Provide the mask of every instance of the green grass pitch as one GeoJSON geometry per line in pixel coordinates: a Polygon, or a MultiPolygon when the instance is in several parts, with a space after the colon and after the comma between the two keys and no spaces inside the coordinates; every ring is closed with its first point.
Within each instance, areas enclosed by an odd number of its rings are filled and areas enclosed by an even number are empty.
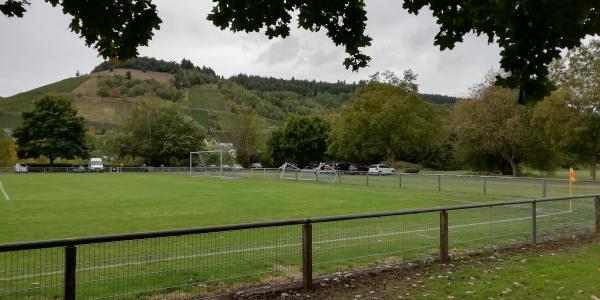
{"type": "MultiPolygon", "coordinates": [[[[401,189],[395,176],[370,176],[368,187],[363,176],[344,176],[341,183],[321,183],[275,179],[273,174],[260,178],[223,179],[187,176],[182,174],[105,174],[0,174],[0,180],[11,200],[0,200],[0,243],[196,227],[275,220],[446,206],[540,196],[540,181],[488,181],[486,195],[481,195],[481,183],[475,179],[444,178],[438,192],[436,177],[404,177],[401,189]]],[[[85,298],[117,297],[133,299],[159,293],[199,293],[242,282],[297,280],[300,273],[301,251],[301,226],[281,227],[83,246],[78,247],[78,296],[85,298]]],[[[412,258],[435,254],[439,243],[439,215],[429,214],[313,224],[313,246],[315,273],[322,274],[351,267],[359,267],[383,260],[412,258]]],[[[450,212],[450,245],[454,251],[529,239],[532,209],[528,206],[517,206],[450,212]]],[[[0,291],[0,299],[18,299],[28,296],[47,298],[60,297],[62,272],[62,248],[18,253],[0,253],[0,291]]],[[[566,202],[538,204],[538,231],[540,236],[552,235],[559,231],[589,228],[593,221],[590,201],[579,201],[570,212],[566,202]]],[[[548,186],[549,195],[566,194],[564,185],[548,186]]],[[[596,185],[576,190],[586,195],[598,190],[596,185]]]]}

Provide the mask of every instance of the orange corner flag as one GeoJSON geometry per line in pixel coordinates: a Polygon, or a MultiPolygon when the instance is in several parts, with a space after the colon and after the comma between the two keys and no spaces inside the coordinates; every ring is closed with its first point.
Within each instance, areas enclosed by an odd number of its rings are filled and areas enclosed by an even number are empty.
{"type": "Polygon", "coordinates": [[[569,174],[569,178],[570,182],[575,182],[576,180],[576,178],[573,168],[570,168],[569,174]]]}

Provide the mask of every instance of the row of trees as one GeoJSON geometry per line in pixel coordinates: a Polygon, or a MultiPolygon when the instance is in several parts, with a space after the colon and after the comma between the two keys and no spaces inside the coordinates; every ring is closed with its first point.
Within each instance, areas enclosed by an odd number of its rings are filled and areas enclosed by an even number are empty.
{"type": "Polygon", "coordinates": [[[595,40],[587,45],[571,50],[563,60],[556,61],[552,67],[554,83],[559,89],[536,105],[519,105],[519,91],[494,86],[495,74],[490,74],[483,83],[474,87],[469,98],[460,101],[450,111],[425,103],[417,92],[414,74],[408,71],[402,79],[391,73],[376,74],[368,84],[357,89],[350,103],[329,123],[308,118],[292,118],[281,128],[273,133],[268,142],[268,150],[275,165],[287,160],[304,165],[309,162],[333,159],[360,162],[374,162],[383,160],[393,163],[400,160],[437,168],[468,168],[479,171],[496,172],[518,176],[524,167],[550,172],[559,166],[567,167],[579,164],[590,164],[591,176],[595,179],[597,161],[600,151],[600,40],[595,40]]]}
{"type": "MultiPolygon", "coordinates": [[[[152,99],[141,99],[121,129],[98,139],[88,135],[83,118],[78,116],[69,96],[47,95],[36,101],[33,110],[22,113],[23,123],[14,130],[18,158],[47,158],[52,166],[57,158],[68,159],[80,158],[85,159],[90,157],[91,152],[99,150],[101,155],[114,155],[133,163],[155,165],[186,165],[189,151],[203,150],[205,133],[192,119],[181,115],[175,105],[152,99]]],[[[0,156],[4,160],[10,160],[14,147],[10,141],[4,137],[0,139],[0,156]]],[[[4,166],[12,162],[0,161],[4,166]]]]}

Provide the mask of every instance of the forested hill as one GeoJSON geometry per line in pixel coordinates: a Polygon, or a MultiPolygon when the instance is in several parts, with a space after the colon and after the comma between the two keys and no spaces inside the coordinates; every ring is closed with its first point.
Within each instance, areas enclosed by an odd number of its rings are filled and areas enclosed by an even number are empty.
{"type": "MultiPolygon", "coordinates": [[[[366,81],[348,83],[344,81],[330,82],[312,80],[284,79],[253,75],[239,74],[230,77],[229,80],[234,82],[249,90],[260,92],[293,92],[301,96],[308,97],[313,97],[323,93],[336,96],[352,94],[358,86],[365,84],[366,81]]],[[[196,77],[205,77],[201,79],[196,78],[196,82],[186,82],[180,79],[177,83],[182,87],[189,87],[195,84],[214,83],[218,82],[218,77],[216,73],[212,68],[204,66],[200,67],[193,64],[190,60],[184,59],[179,63],[171,61],[166,61],[148,57],[140,57],[117,63],[104,62],[94,68],[92,72],[97,72],[106,71],[114,69],[134,69],[144,71],[164,72],[177,75],[176,81],[179,77],[183,77],[183,71],[197,73],[196,77]]],[[[421,94],[424,100],[436,104],[444,105],[453,104],[457,101],[457,97],[435,94],[421,94]]],[[[342,97],[347,100],[346,96],[342,97]]]]}
{"type": "MultiPolygon", "coordinates": [[[[237,119],[241,112],[253,111],[265,120],[265,127],[276,128],[292,115],[317,115],[328,118],[341,111],[342,107],[350,102],[355,90],[366,82],[350,83],[342,81],[334,82],[326,82],[313,80],[283,79],[242,74],[226,78],[219,76],[211,67],[194,65],[190,60],[184,59],[180,62],[165,61],[147,57],[140,57],[122,62],[104,62],[94,68],[91,74],[70,78],[0,100],[0,128],[13,128],[21,123],[21,112],[33,107],[33,102],[48,93],[60,94],[71,97],[77,110],[86,120],[90,126],[103,129],[118,128],[123,124],[139,99],[150,97],[178,104],[182,112],[188,114],[211,133],[221,140],[228,140],[228,134],[236,129],[237,119]]],[[[447,106],[456,102],[456,98],[439,95],[422,94],[426,101],[447,106]]]]}

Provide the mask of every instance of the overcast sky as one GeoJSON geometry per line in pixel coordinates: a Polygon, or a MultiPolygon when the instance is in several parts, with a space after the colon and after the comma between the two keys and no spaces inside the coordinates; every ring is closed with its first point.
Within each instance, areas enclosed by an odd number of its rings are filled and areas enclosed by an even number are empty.
{"type": "MultiPolygon", "coordinates": [[[[391,70],[401,74],[403,70],[410,68],[418,74],[418,82],[421,92],[460,96],[466,94],[468,87],[480,81],[489,69],[498,68],[499,48],[495,45],[488,45],[485,37],[469,36],[453,50],[443,52],[433,45],[433,38],[439,29],[429,11],[423,10],[419,16],[409,15],[401,6],[402,0],[367,0],[368,21],[367,32],[373,39],[372,46],[365,50],[372,59],[369,67],[357,72],[346,70],[342,64],[345,54],[342,48],[334,46],[324,32],[314,33],[294,28],[289,38],[269,40],[261,33],[245,34],[219,30],[205,19],[211,8],[211,1],[185,0],[155,0],[163,23],[148,46],[139,49],[140,55],[178,61],[185,57],[196,64],[210,66],[220,75],[228,76],[241,73],[287,78],[355,81],[366,78],[377,71],[391,70]]],[[[86,74],[102,60],[94,49],[87,48],[82,40],[68,29],[69,17],[62,14],[61,10],[39,0],[33,0],[25,17],[21,19],[0,17],[0,96],[8,96],[73,76],[77,70],[86,74]]]]}

